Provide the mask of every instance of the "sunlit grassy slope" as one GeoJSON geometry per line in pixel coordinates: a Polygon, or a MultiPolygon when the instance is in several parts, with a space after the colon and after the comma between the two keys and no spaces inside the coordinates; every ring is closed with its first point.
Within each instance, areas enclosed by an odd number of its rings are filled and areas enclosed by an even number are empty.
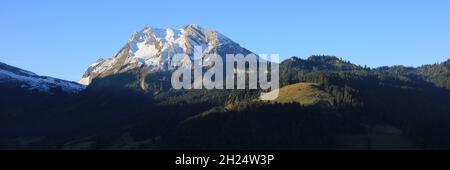
{"type": "Polygon", "coordinates": [[[332,98],[332,96],[320,89],[320,88],[317,84],[311,83],[296,83],[298,84],[294,84],[283,87],[279,90],[279,97],[275,100],[271,102],[286,103],[290,103],[294,102],[299,103],[303,105],[312,105],[322,103],[327,104],[332,98]]]}

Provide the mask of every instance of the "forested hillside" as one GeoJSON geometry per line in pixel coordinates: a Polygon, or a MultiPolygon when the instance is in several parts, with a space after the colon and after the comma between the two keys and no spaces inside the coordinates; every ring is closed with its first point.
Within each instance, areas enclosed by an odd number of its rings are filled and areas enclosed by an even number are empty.
{"type": "Polygon", "coordinates": [[[0,145],[3,149],[14,148],[90,149],[266,149],[437,149],[450,148],[450,120],[449,61],[440,64],[428,65],[417,68],[398,66],[392,67],[370,68],[356,65],[333,56],[313,56],[307,59],[291,58],[280,63],[281,98],[273,102],[259,101],[260,91],[256,90],[175,90],[170,88],[170,73],[164,72],[147,75],[145,89],[140,88],[140,77],[132,72],[114,75],[93,81],[87,89],[76,95],[63,97],[34,95],[26,100],[17,95],[23,93],[18,89],[12,90],[2,87],[8,94],[18,96],[18,100],[10,100],[8,105],[3,105],[1,115],[3,123],[0,145]],[[37,97],[44,103],[29,102],[37,97]]]}

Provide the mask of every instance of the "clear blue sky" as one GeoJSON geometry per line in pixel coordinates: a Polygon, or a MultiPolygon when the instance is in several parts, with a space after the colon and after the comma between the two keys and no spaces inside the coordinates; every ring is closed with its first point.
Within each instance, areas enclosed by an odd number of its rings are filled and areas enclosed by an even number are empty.
{"type": "Polygon", "coordinates": [[[450,1],[446,0],[297,0],[288,1],[276,0],[214,0],[194,0],[146,1],[121,0],[1,0],[0,5],[0,62],[18,66],[40,74],[71,80],[79,80],[87,67],[101,56],[110,57],[127,41],[133,32],[141,29],[145,26],[165,28],[167,27],[178,28],[186,24],[195,23],[207,28],[217,30],[255,53],[279,53],[282,59],[295,55],[304,58],[313,54],[325,54],[334,55],[361,65],[367,64],[372,67],[403,64],[410,66],[440,62],[450,58],[450,1]]]}

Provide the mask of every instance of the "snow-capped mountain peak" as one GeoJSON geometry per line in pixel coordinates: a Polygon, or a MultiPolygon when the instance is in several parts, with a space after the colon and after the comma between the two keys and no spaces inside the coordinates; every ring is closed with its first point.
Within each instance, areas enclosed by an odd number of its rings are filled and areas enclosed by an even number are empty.
{"type": "Polygon", "coordinates": [[[87,85],[94,79],[138,69],[144,69],[151,72],[171,70],[175,66],[182,65],[181,61],[174,61],[173,56],[178,53],[184,53],[193,58],[196,48],[200,47],[204,56],[215,53],[224,56],[229,53],[236,53],[249,54],[249,51],[225,36],[215,31],[203,28],[196,24],[191,24],[178,29],[168,28],[164,29],[148,27],[145,27],[141,30],[133,33],[131,37],[122,49],[110,59],[102,59],[93,64],[89,67],[79,83],[87,85]]]}

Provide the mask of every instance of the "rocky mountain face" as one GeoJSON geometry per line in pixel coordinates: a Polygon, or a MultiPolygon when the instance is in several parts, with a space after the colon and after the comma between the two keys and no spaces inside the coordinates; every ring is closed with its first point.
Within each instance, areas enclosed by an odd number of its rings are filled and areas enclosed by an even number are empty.
{"type": "Polygon", "coordinates": [[[215,31],[203,28],[197,25],[188,25],[176,30],[171,28],[163,29],[146,27],[140,31],[133,33],[130,39],[111,59],[100,59],[89,67],[79,82],[79,83],[87,85],[97,78],[102,78],[120,73],[133,72],[139,74],[147,74],[162,71],[169,71],[178,66],[183,65],[184,61],[177,61],[173,56],[178,53],[182,53],[188,55],[193,60],[194,54],[199,54],[207,62],[209,54],[218,54],[223,57],[227,54],[234,54],[241,53],[245,55],[252,53],[225,36],[215,31]]]}
{"type": "Polygon", "coordinates": [[[85,86],[77,83],[46,76],[40,76],[32,72],[28,71],[15,67],[2,63],[0,63],[0,83],[2,86],[17,87],[31,91],[50,93],[57,91],[70,94],[77,93],[85,89],[85,86]]]}

